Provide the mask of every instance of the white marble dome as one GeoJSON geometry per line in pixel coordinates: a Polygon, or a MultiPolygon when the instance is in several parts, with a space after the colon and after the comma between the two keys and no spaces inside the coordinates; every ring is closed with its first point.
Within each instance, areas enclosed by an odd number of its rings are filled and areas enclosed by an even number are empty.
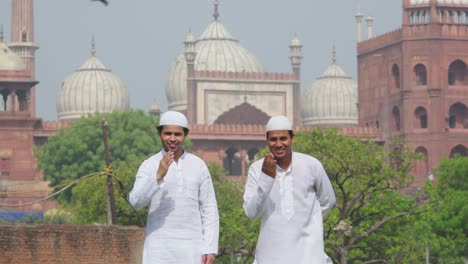
{"type": "MultiPolygon", "coordinates": [[[[237,41],[216,18],[206,29],[202,35],[196,40],[190,37],[191,33],[186,37],[186,41],[195,41],[195,50],[196,54],[194,64],[195,70],[200,71],[244,72],[263,72],[264,69],[261,63],[256,59],[254,55],[240,45],[238,39],[237,41]]],[[[177,57],[177,58],[170,68],[166,81],[166,93],[169,110],[181,111],[186,110],[187,88],[187,67],[184,52],[177,57]]]]}
{"type": "Polygon", "coordinates": [[[301,108],[302,125],[307,126],[322,125],[327,126],[358,125],[357,96],[357,83],[353,80],[343,71],[341,67],[337,65],[334,57],[332,63],[318,79],[310,86],[305,90],[301,99],[301,108]]]}
{"type": "Polygon", "coordinates": [[[77,119],[87,114],[101,113],[106,112],[111,112],[115,110],[129,110],[129,96],[127,88],[123,81],[104,66],[100,60],[95,55],[94,46],[91,56],[82,64],[80,68],[69,76],[63,81],[62,86],[57,97],[57,111],[59,120],[70,119],[77,119]]]}
{"type": "Polygon", "coordinates": [[[6,45],[3,41],[3,37],[0,37],[0,70],[25,70],[26,66],[23,62],[21,58],[6,45]]]}

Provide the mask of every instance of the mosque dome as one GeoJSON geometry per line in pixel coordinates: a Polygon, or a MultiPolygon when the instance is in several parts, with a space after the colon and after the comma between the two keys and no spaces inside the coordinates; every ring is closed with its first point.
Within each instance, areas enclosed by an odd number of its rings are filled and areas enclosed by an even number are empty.
{"type": "Polygon", "coordinates": [[[62,86],[57,97],[57,107],[58,117],[60,120],[67,119],[77,119],[84,115],[97,113],[110,112],[117,110],[129,110],[129,97],[127,88],[123,81],[104,66],[100,60],[95,55],[94,42],[91,55],[81,66],[79,69],[70,75],[63,81],[62,86]]]}
{"type": "MultiPolygon", "coordinates": [[[[217,19],[218,15],[215,10],[215,20],[211,22],[200,37],[196,40],[189,34],[186,38],[186,42],[191,41],[195,42],[195,52],[194,69],[197,71],[211,71],[234,72],[263,72],[264,68],[254,55],[240,45],[238,40],[235,39],[217,19]]],[[[166,94],[168,101],[168,106],[169,110],[181,111],[186,110],[187,88],[187,65],[184,53],[182,53],[177,58],[170,68],[166,81],[166,94]]]]}
{"type": "Polygon", "coordinates": [[[356,82],[349,77],[336,62],[335,55],[333,55],[333,62],[317,80],[309,87],[304,92],[301,100],[302,112],[302,125],[306,126],[321,125],[333,125],[337,126],[344,125],[358,125],[357,97],[358,95],[356,82]]]}
{"type": "Polygon", "coordinates": [[[0,34],[0,70],[25,70],[26,66],[23,62],[21,58],[6,45],[3,41],[3,31],[1,31],[0,34]]]}
{"type": "Polygon", "coordinates": [[[159,116],[161,112],[160,108],[157,103],[155,99],[149,109],[148,113],[154,115],[159,116]]]}

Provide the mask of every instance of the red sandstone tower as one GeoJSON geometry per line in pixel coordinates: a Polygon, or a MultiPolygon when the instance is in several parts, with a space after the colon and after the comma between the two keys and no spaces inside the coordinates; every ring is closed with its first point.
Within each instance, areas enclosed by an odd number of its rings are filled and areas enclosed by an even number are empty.
{"type": "Polygon", "coordinates": [[[51,206],[50,202],[25,206],[18,206],[38,199],[47,195],[48,191],[47,183],[43,181],[41,173],[36,169],[37,163],[33,155],[33,146],[41,143],[47,138],[41,136],[42,123],[41,119],[36,118],[35,109],[35,95],[34,86],[38,83],[35,79],[34,54],[38,46],[34,43],[33,12],[33,0],[13,0],[12,7],[11,44],[7,46],[3,41],[3,32],[0,33],[0,45],[2,45],[2,53],[0,57],[0,191],[0,211],[42,211],[51,206]]]}
{"type": "MultiPolygon", "coordinates": [[[[438,0],[403,0],[403,12],[402,27],[396,30],[358,43],[359,122],[360,126],[375,127],[382,131],[382,139],[387,140],[395,136],[401,136],[410,147],[425,156],[424,160],[419,162],[414,169],[415,177],[415,186],[421,186],[442,158],[459,154],[466,157],[468,144],[468,73],[467,69],[468,57],[468,3],[456,3],[438,0]]],[[[356,16],[359,25],[362,18],[360,14],[356,16]]],[[[371,30],[372,20],[368,20],[368,26],[371,30]]],[[[368,34],[373,35],[370,29],[368,34]]]]}

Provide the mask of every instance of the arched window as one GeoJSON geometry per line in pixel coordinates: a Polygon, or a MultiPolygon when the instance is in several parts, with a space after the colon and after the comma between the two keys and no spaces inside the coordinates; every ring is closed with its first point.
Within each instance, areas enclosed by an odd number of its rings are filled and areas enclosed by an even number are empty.
{"type": "Polygon", "coordinates": [[[21,37],[21,41],[23,42],[27,42],[28,41],[27,38],[27,33],[24,31],[23,30],[21,37]]]}
{"type": "Polygon", "coordinates": [[[0,91],[0,98],[1,102],[0,104],[1,108],[0,111],[8,111],[9,109],[9,105],[8,107],[9,102],[8,98],[9,100],[10,91],[5,89],[0,91]]]}
{"type": "Polygon", "coordinates": [[[458,155],[459,156],[465,157],[468,156],[468,150],[464,145],[460,144],[461,145],[458,145],[453,148],[452,149],[450,153],[450,158],[452,158],[458,155]]]}
{"type": "Polygon", "coordinates": [[[415,64],[414,71],[416,81],[416,85],[427,85],[427,76],[426,67],[422,64],[420,63],[416,65],[415,64]]]}
{"type": "Polygon", "coordinates": [[[256,159],[257,157],[257,155],[259,151],[258,149],[249,149],[247,152],[249,162],[250,161],[252,161],[256,159]]]}
{"type": "Polygon", "coordinates": [[[452,20],[454,24],[459,24],[460,22],[459,17],[459,13],[456,11],[455,10],[452,14],[452,20]]]}
{"type": "Polygon", "coordinates": [[[223,160],[223,167],[227,172],[229,176],[241,176],[242,174],[241,154],[240,153],[236,148],[230,147],[225,152],[225,156],[223,160]]]}
{"type": "Polygon", "coordinates": [[[392,67],[392,74],[393,80],[392,87],[398,89],[400,88],[400,75],[398,66],[395,63],[392,67]]]}
{"type": "Polygon", "coordinates": [[[398,107],[395,106],[392,111],[392,118],[393,122],[392,127],[393,132],[399,132],[400,130],[400,112],[398,108],[398,107]]]}
{"type": "Polygon", "coordinates": [[[466,69],[467,71],[467,66],[464,62],[460,60],[456,60],[450,64],[448,74],[448,84],[451,85],[462,85],[464,84],[466,69]]]}
{"type": "Polygon", "coordinates": [[[449,127],[452,128],[468,128],[468,114],[467,107],[463,104],[459,102],[452,105],[449,110],[449,127]]]}
{"type": "Polygon", "coordinates": [[[460,24],[466,24],[466,12],[462,11],[460,14],[460,24]]]}
{"type": "Polygon", "coordinates": [[[19,107],[19,111],[27,111],[28,109],[28,98],[27,94],[25,90],[18,90],[16,93],[17,95],[19,107]]]}
{"type": "Polygon", "coordinates": [[[415,152],[421,155],[422,156],[420,160],[416,161],[414,165],[415,183],[422,183],[426,181],[427,177],[429,174],[428,153],[427,149],[422,146],[420,146],[416,148],[415,152]]]}
{"type": "Polygon", "coordinates": [[[427,128],[428,126],[428,121],[427,112],[425,108],[423,107],[417,107],[414,114],[415,114],[415,128],[427,128]]]}

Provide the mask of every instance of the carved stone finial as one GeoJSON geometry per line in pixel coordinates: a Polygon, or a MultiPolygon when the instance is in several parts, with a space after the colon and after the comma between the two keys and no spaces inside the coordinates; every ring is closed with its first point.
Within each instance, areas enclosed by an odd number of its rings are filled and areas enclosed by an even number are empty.
{"type": "Polygon", "coordinates": [[[332,56],[332,62],[335,63],[336,63],[336,50],[335,45],[333,45],[332,56]]]}
{"type": "Polygon", "coordinates": [[[91,52],[92,56],[95,56],[96,52],[95,47],[95,41],[94,34],[92,35],[91,52]]]}
{"type": "Polygon", "coordinates": [[[218,20],[219,14],[218,8],[219,2],[220,1],[216,0],[214,2],[214,11],[213,16],[215,20],[218,20]]]}

